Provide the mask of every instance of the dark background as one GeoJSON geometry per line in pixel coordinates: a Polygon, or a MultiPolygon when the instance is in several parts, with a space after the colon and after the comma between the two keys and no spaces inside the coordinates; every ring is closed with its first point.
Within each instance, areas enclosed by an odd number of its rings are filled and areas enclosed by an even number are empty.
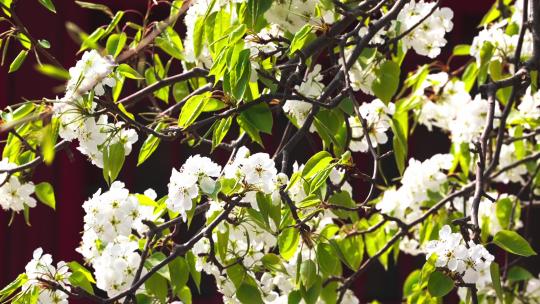
{"type": "MultiPolygon", "coordinates": [[[[50,168],[43,165],[36,172],[34,182],[49,181],[54,185],[57,202],[57,211],[39,204],[30,211],[31,227],[26,226],[22,214],[16,217],[11,227],[7,226],[11,214],[0,211],[0,286],[4,286],[23,271],[35,248],[40,247],[53,255],[55,261],[82,260],[75,250],[80,241],[80,234],[83,228],[83,214],[82,203],[100,187],[105,187],[100,170],[88,163],[74,147],[70,151],[64,151],[57,154],[54,164],[50,168]]],[[[108,23],[107,17],[100,12],[82,9],[71,0],[56,0],[57,15],[52,14],[38,4],[38,0],[20,0],[16,10],[32,35],[38,39],[46,39],[52,43],[51,51],[65,67],[73,66],[77,58],[78,47],[68,35],[65,29],[65,23],[71,20],[87,32],[91,32],[97,27],[108,23]]],[[[165,195],[171,166],[179,167],[187,156],[197,153],[186,145],[178,142],[161,144],[157,152],[146,162],[135,170],[138,149],[145,138],[141,138],[129,157],[119,178],[133,192],[142,192],[148,187],[154,188],[160,197],[165,195]]],[[[354,289],[362,302],[376,298],[385,303],[399,303],[401,298],[401,286],[407,275],[423,263],[423,258],[401,256],[399,268],[385,272],[380,265],[373,265],[356,283],[354,289]]],[[[0,107],[19,102],[24,98],[38,99],[44,96],[51,98],[58,94],[55,88],[63,83],[39,74],[34,68],[35,62],[29,55],[27,60],[16,74],[7,74],[9,65],[0,68],[0,107]]],[[[493,1],[489,0],[445,0],[442,5],[451,7],[454,12],[454,30],[447,36],[450,46],[461,43],[470,43],[477,30],[476,26],[493,1]]],[[[433,136],[420,128],[411,140],[409,156],[424,159],[435,153],[447,153],[449,145],[444,136],[433,136]]],[[[145,13],[147,0],[99,1],[113,9],[130,9],[145,13]]],[[[195,303],[221,303],[221,296],[215,293],[212,280],[204,280],[202,288],[203,295],[195,299],[195,303]]],[[[427,60],[410,55],[406,61],[406,69],[411,69],[427,60]]],[[[293,158],[303,162],[308,152],[299,146],[293,158]]],[[[360,155],[357,163],[369,170],[370,160],[360,155]]],[[[7,62],[16,56],[17,43],[12,43],[7,62]]],[[[356,195],[365,195],[365,185],[359,183],[355,188],[356,195]]],[[[153,18],[161,18],[166,11],[164,5],[153,18]]],[[[267,146],[271,150],[276,147],[271,138],[266,138],[267,146]]],[[[446,47],[441,58],[446,58],[452,47],[446,47]]],[[[215,157],[223,163],[227,157],[219,153],[215,157]]],[[[140,19],[136,13],[130,13],[129,18],[140,19]]],[[[76,304],[84,302],[69,301],[76,304]]]]}

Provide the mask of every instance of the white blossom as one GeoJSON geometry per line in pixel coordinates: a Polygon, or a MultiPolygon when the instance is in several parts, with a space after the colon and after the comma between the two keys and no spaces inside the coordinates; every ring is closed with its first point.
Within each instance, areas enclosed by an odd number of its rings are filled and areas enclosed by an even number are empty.
{"type": "MultiPolygon", "coordinates": [[[[385,144],[388,140],[386,132],[390,127],[392,116],[395,110],[395,106],[392,102],[386,105],[379,99],[376,99],[371,102],[362,104],[359,108],[360,115],[365,120],[369,138],[373,147],[377,147],[380,144],[385,144]]],[[[349,148],[355,152],[367,152],[369,147],[367,139],[364,133],[364,129],[359,118],[355,116],[356,117],[349,117],[349,124],[351,128],[352,136],[349,148]]]]}
{"type": "Polygon", "coordinates": [[[452,233],[450,226],[446,225],[439,230],[439,239],[426,243],[426,258],[428,259],[435,253],[437,259],[434,266],[440,267],[444,267],[453,272],[462,276],[463,281],[468,284],[476,284],[480,289],[489,283],[491,283],[490,270],[490,265],[494,260],[494,256],[490,254],[484,246],[470,241],[466,245],[461,233],[452,233]]]}
{"type": "MultiPolygon", "coordinates": [[[[21,182],[17,176],[6,173],[1,173],[0,176],[0,199],[0,206],[4,210],[11,210],[15,212],[20,212],[26,207],[32,208],[36,206],[36,200],[30,195],[34,194],[35,188],[33,182],[21,182]]],[[[0,170],[9,170],[17,167],[17,165],[10,162],[7,158],[3,158],[0,162],[0,170]]]]}
{"type": "Polygon", "coordinates": [[[26,274],[28,280],[22,287],[23,292],[30,292],[34,288],[39,289],[38,304],[68,304],[68,295],[62,291],[47,287],[42,280],[53,282],[62,285],[65,289],[69,290],[69,278],[71,274],[68,265],[62,261],[58,262],[56,268],[52,263],[52,256],[49,254],[43,254],[43,248],[37,248],[33,253],[33,259],[25,266],[26,274]]]}
{"type": "Polygon", "coordinates": [[[445,46],[447,42],[444,37],[446,32],[452,31],[453,25],[452,21],[453,15],[453,11],[449,8],[445,7],[441,8],[436,8],[430,16],[426,20],[422,21],[424,17],[430,14],[436,4],[435,2],[427,2],[421,1],[410,1],[402,8],[392,26],[396,36],[404,33],[410,31],[403,39],[402,44],[405,51],[411,47],[417,54],[434,58],[440,54],[441,48],[445,46]],[[418,26],[411,31],[410,30],[419,23],[422,22],[418,26]]]}

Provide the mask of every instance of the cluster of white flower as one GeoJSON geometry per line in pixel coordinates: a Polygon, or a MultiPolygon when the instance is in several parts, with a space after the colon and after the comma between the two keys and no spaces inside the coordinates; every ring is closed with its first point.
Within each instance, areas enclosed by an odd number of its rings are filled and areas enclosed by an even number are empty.
{"type": "Polygon", "coordinates": [[[533,88],[529,87],[526,92],[521,102],[517,108],[520,114],[526,121],[526,126],[528,121],[537,121],[540,117],[540,92],[538,91],[531,93],[532,89],[533,88]]]}
{"type": "MultiPolygon", "coordinates": [[[[377,147],[378,144],[385,144],[388,139],[386,132],[390,127],[392,116],[395,110],[395,106],[392,102],[386,105],[379,99],[376,99],[371,102],[362,104],[359,108],[360,115],[365,119],[369,137],[373,147],[377,147]]],[[[351,129],[352,135],[351,141],[349,147],[353,152],[364,152],[368,151],[369,147],[360,119],[356,116],[352,117],[349,117],[349,124],[351,129]]]]}
{"type": "MultiPolygon", "coordinates": [[[[441,92],[434,101],[423,95],[422,98],[424,99],[422,107],[417,111],[419,123],[423,124],[430,130],[434,126],[446,131],[450,131],[452,141],[458,143],[471,142],[477,139],[481,134],[483,130],[489,106],[488,102],[479,95],[472,99],[465,89],[464,82],[454,79],[450,80],[447,73],[442,72],[429,75],[422,86],[425,88],[431,87],[435,92],[441,92]]],[[[495,107],[495,115],[500,114],[500,110],[498,106],[495,107]]],[[[423,90],[418,91],[423,94],[423,90]]]]}
{"type": "MultiPolygon", "coordinates": [[[[87,201],[82,205],[85,211],[84,222],[85,223],[83,240],[91,239],[90,237],[100,241],[105,244],[113,241],[119,236],[129,236],[133,228],[142,233],[145,228],[142,221],[151,219],[153,214],[153,207],[139,204],[138,199],[127,190],[122,182],[116,181],[111,186],[109,190],[103,193],[99,190],[87,201]]],[[[85,258],[90,260],[94,257],[96,252],[92,251],[82,250],[81,252],[85,258]]],[[[91,242],[81,248],[95,249],[95,242],[91,242]]]]}
{"type": "Polygon", "coordinates": [[[538,278],[534,277],[536,278],[533,278],[529,279],[526,285],[524,294],[526,298],[530,299],[531,303],[536,303],[540,302],[540,277],[538,278]]]}
{"type": "MultiPolygon", "coordinates": [[[[515,34],[509,35],[506,30],[509,24],[508,20],[503,20],[495,23],[486,25],[473,40],[470,50],[470,55],[476,58],[477,63],[480,64],[482,48],[493,48],[492,60],[502,61],[505,59],[512,58],[516,49],[519,38],[519,34],[517,31],[515,34]]],[[[531,31],[526,31],[523,41],[521,55],[522,59],[531,58],[533,51],[533,37],[531,31]]],[[[516,1],[516,9],[512,17],[512,21],[519,26],[521,26],[522,12],[522,5],[517,3],[523,1],[516,1]]]]}
{"type": "MultiPolygon", "coordinates": [[[[107,292],[110,297],[121,292],[130,286],[140,261],[140,256],[136,251],[138,247],[138,241],[132,234],[132,230],[142,233],[148,228],[143,224],[143,220],[154,221],[153,207],[140,204],[137,198],[126,190],[123,183],[117,181],[112,184],[109,191],[101,193],[101,188],[91,198],[84,203],[83,207],[86,213],[84,217],[84,231],[81,244],[77,251],[82,254],[86,261],[90,263],[94,269],[97,287],[107,292]]],[[[150,189],[145,192],[145,196],[152,200],[156,198],[155,192],[150,189]]]]}
{"type": "Polygon", "coordinates": [[[33,288],[38,288],[39,291],[38,304],[68,304],[68,295],[62,291],[49,288],[43,280],[54,282],[69,290],[69,278],[71,275],[68,265],[62,261],[58,262],[56,268],[52,263],[52,256],[49,254],[43,254],[43,248],[37,248],[33,253],[33,259],[26,265],[25,269],[28,280],[22,287],[22,292],[32,292],[33,288]]]}
{"type": "Polygon", "coordinates": [[[406,222],[413,221],[422,215],[421,207],[423,202],[429,201],[429,192],[437,193],[441,193],[441,188],[447,181],[447,175],[442,171],[449,169],[452,165],[453,157],[449,154],[437,154],[423,162],[413,159],[409,159],[409,164],[404,173],[401,182],[402,186],[397,189],[389,189],[385,191],[381,200],[377,203],[376,208],[383,213],[394,216],[401,219],[406,222]]]}
{"type": "MultiPolygon", "coordinates": [[[[32,208],[36,206],[36,200],[31,196],[35,190],[35,186],[31,181],[27,182],[21,182],[17,176],[6,173],[0,173],[0,205],[3,210],[10,210],[17,212],[24,210],[25,206],[32,208]]],[[[8,158],[3,158],[0,162],[0,170],[8,170],[17,167],[17,165],[9,162],[8,158]]]]}
{"type": "MultiPolygon", "coordinates": [[[[357,60],[348,71],[351,87],[355,90],[361,90],[364,94],[374,95],[372,88],[372,84],[377,78],[376,72],[380,66],[380,62],[374,58],[369,59],[371,60],[364,59],[363,61],[357,60]]],[[[352,50],[348,49],[345,52],[345,57],[348,58],[352,50]]],[[[339,61],[343,65],[341,57],[339,61]]]]}
{"type": "MultiPolygon", "coordinates": [[[[141,261],[141,257],[136,251],[139,247],[138,240],[132,240],[127,237],[122,236],[117,238],[112,242],[107,244],[98,257],[92,261],[92,265],[95,270],[94,273],[96,281],[96,286],[102,290],[106,291],[109,296],[114,296],[124,291],[130,287],[134,279],[136,272],[139,267],[141,261]]],[[[146,269],[143,269],[143,275],[146,269]]]]}
{"type": "Polygon", "coordinates": [[[126,156],[131,152],[132,144],[138,140],[138,136],[135,130],[124,128],[123,123],[108,123],[108,115],[101,115],[95,119],[94,115],[97,104],[91,98],[105,94],[104,85],[111,87],[115,85],[116,81],[111,75],[115,66],[111,58],[101,56],[97,51],[93,50],[84,53],[81,59],[69,70],[70,78],[64,98],[57,100],[54,105],[55,116],[59,118],[60,124],[59,134],[64,139],[70,141],[77,139],[79,143],[78,149],[91,160],[93,164],[99,167],[103,167],[103,149],[105,145],[111,145],[117,143],[122,143],[124,147],[124,152],[126,156]]]}
{"type": "Polygon", "coordinates": [[[484,246],[470,241],[467,244],[460,233],[452,233],[450,226],[446,225],[439,230],[439,240],[435,240],[431,241],[426,244],[426,258],[429,259],[434,253],[437,258],[435,266],[440,267],[444,267],[453,272],[460,275],[465,283],[470,284],[476,284],[477,288],[482,288],[491,283],[490,266],[494,260],[494,256],[490,254],[484,246]]]}
{"type": "Polygon", "coordinates": [[[213,193],[216,187],[216,182],[214,178],[219,177],[222,168],[207,157],[201,157],[199,154],[188,158],[179,171],[173,168],[168,187],[168,196],[166,203],[169,210],[179,213],[185,220],[187,216],[186,212],[192,209],[193,205],[193,200],[199,196],[199,191],[208,194],[213,193]]]}
{"type": "Polygon", "coordinates": [[[110,76],[115,65],[111,56],[103,57],[96,50],[92,50],[84,53],[81,59],[77,62],[75,66],[69,69],[70,78],[66,86],[66,94],[64,98],[68,100],[78,99],[90,91],[92,91],[97,96],[102,96],[105,92],[104,86],[114,87],[116,83],[115,78],[110,76]]]}
{"type": "Polygon", "coordinates": [[[435,8],[432,14],[423,21],[424,17],[430,14],[437,2],[427,2],[421,1],[411,1],[405,5],[398,15],[392,26],[396,36],[409,31],[420,22],[422,22],[402,39],[404,52],[412,47],[417,54],[434,58],[440,54],[441,48],[445,46],[447,42],[444,37],[446,33],[451,31],[453,27],[452,19],[453,17],[453,11],[449,8],[435,8]]]}
{"type": "MultiPolygon", "coordinates": [[[[225,257],[215,256],[224,265],[241,257],[240,261],[251,278],[255,280],[260,288],[265,303],[282,303],[286,302],[291,291],[297,288],[296,278],[298,269],[297,262],[312,259],[317,254],[307,246],[299,246],[294,255],[288,261],[282,260],[283,271],[274,272],[265,271],[261,274],[252,272],[256,269],[264,269],[262,259],[266,253],[272,252],[276,245],[277,241],[275,234],[269,232],[254,222],[244,221],[237,224],[222,222],[215,229],[220,233],[228,235],[228,245],[225,257]],[[297,258],[301,255],[302,259],[297,258]]],[[[236,289],[234,283],[213,264],[206,261],[206,257],[210,252],[210,242],[205,238],[194,245],[192,252],[197,257],[196,269],[214,276],[219,290],[223,295],[223,303],[240,303],[235,297],[236,289]]],[[[322,229],[332,222],[333,215],[329,212],[312,218],[307,224],[316,228],[315,234],[320,233],[322,229]]],[[[223,203],[212,201],[210,209],[206,213],[207,218],[214,218],[216,214],[222,211],[223,203]]],[[[360,303],[351,291],[347,291],[343,303],[360,303]]],[[[217,234],[212,234],[214,244],[218,241],[217,234]]],[[[235,209],[232,214],[236,215],[239,210],[235,209]]]]}
{"type": "MultiPolygon", "coordinates": [[[[498,175],[494,180],[507,184],[508,183],[519,183],[524,184],[526,180],[522,177],[528,172],[525,164],[521,164],[513,168],[505,171],[498,175]]],[[[515,163],[518,159],[516,154],[515,145],[511,144],[502,144],[499,161],[499,168],[503,168],[511,165],[515,163]]]]}
{"type": "Polygon", "coordinates": [[[275,188],[278,178],[277,170],[274,162],[267,153],[257,153],[250,155],[249,151],[246,147],[241,147],[236,154],[234,159],[231,163],[226,165],[224,169],[224,174],[226,178],[235,178],[241,180],[246,185],[247,189],[254,191],[261,191],[265,193],[271,193],[275,188]]]}
{"type": "MultiPolygon", "coordinates": [[[[320,96],[323,90],[324,86],[321,82],[323,77],[320,72],[321,72],[321,66],[317,64],[314,66],[312,71],[308,73],[304,82],[301,83],[301,85],[294,87],[299,93],[308,98],[315,99],[320,96]]],[[[307,117],[311,111],[313,105],[305,101],[299,100],[287,100],[283,106],[283,110],[290,115],[295,118],[297,126],[302,126],[305,122],[307,117]]]]}
{"type": "MultiPolygon", "coordinates": [[[[293,34],[300,30],[305,24],[314,23],[316,22],[315,18],[318,1],[314,0],[278,0],[273,2],[271,8],[265,12],[265,19],[271,24],[278,25],[280,29],[284,32],[288,31],[293,34]]],[[[330,13],[325,15],[325,21],[329,22],[333,22],[333,17],[330,13]]]]}

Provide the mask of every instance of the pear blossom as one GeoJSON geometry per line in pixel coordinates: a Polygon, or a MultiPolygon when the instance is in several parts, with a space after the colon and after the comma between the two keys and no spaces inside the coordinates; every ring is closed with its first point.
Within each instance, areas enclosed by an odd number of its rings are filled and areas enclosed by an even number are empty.
{"type": "Polygon", "coordinates": [[[403,39],[403,48],[405,51],[411,47],[417,54],[434,58],[440,54],[441,48],[445,46],[447,42],[444,37],[446,32],[452,31],[453,25],[453,11],[449,8],[445,7],[441,8],[436,8],[433,12],[426,20],[422,21],[424,17],[430,14],[436,4],[435,2],[426,2],[421,0],[407,2],[393,23],[396,36],[408,32],[403,39]],[[422,23],[413,29],[420,21],[422,23]]]}
{"type": "Polygon", "coordinates": [[[43,254],[43,248],[37,248],[33,253],[33,259],[25,266],[26,274],[28,280],[22,287],[23,292],[32,292],[32,288],[37,288],[39,295],[37,301],[38,304],[47,304],[51,303],[60,304],[68,304],[68,295],[62,291],[47,287],[47,285],[43,283],[43,280],[54,282],[61,285],[68,290],[70,289],[68,280],[71,275],[68,265],[64,261],[59,261],[55,267],[52,263],[53,262],[51,254],[43,254]]]}
{"type": "MultiPolygon", "coordinates": [[[[360,114],[365,121],[371,143],[373,147],[377,147],[380,144],[384,144],[389,140],[385,132],[390,128],[391,118],[395,110],[395,106],[392,102],[386,105],[379,99],[376,99],[371,102],[362,104],[359,108],[360,114]]],[[[352,133],[352,137],[350,145],[350,149],[355,152],[367,152],[369,147],[368,142],[364,133],[364,129],[359,118],[357,117],[349,117],[349,123],[352,133]]]]}
{"type": "MultiPolygon", "coordinates": [[[[17,212],[23,211],[25,207],[32,208],[36,206],[36,199],[31,196],[35,192],[35,187],[32,181],[22,182],[17,176],[6,173],[0,173],[0,206],[4,210],[10,210],[17,212]]],[[[0,170],[9,170],[18,166],[10,162],[7,158],[3,158],[0,162],[0,170]]]]}
{"type": "Polygon", "coordinates": [[[434,266],[446,268],[452,272],[460,275],[465,283],[470,284],[475,284],[480,288],[482,288],[491,282],[490,271],[490,265],[494,260],[494,256],[490,254],[484,246],[470,241],[466,244],[461,234],[452,232],[450,226],[446,225],[439,230],[439,239],[428,242],[425,247],[427,260],[435,253],[437,259],[434,266]]]}
{"type": "MultiPolygon", "coordinates": [[[[297,91],[305,97],[315,99],[320,96],[323,90],[324,86],[321,82],[322,80],[321,69],[321,65],[317,65],[314,66],[312,71],[307,74],[306,80],[299,85],[295,87],[296,91],[297,91]]],[[[295,118],[298,126],[302,126],[305,122],[312,108],[311,104],[305,101],[299,100],[287,100],[283,106],[283,110],[290,115],[295,118]]]]}

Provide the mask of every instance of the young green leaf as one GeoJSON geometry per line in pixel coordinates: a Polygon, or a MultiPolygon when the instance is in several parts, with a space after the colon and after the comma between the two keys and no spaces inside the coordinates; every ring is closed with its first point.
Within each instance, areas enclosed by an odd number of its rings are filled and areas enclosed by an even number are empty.
{"type": "Polygon", "coordinates": [[[123,63],[119,65],[116,70],[119,74],[127,78],[132,79],[145,79],[137,71],[127,64],[123,63]]]}
{"type": "Polygon", "coordinates": [[[311,260],[304,260],[301,265],[300,270],[300,272],[301,280],[305,288],[308,289],[314,284],[317,277],[317,270],[316,263],[311,260]]]}
{"type": "Polygon", "coordinates": [[[448,294],[454,287],[454,281],[449,277],[445,274],[439,271],[434,271],[430,276],[428,282],[428,290],[431,295],[435,297],[442,297],[448,294]]]}
{"type": "Polygon", "coordinates": [[[41,183],[36,185],[35,188],[35,192],[38,199],[44,204],[54,209],[56,204],[54,192],[52,185],[47,182],[43,182],[41,183]]]}
{"type": "Polygon", "coordinates": [[[401,70],[398,64],[392,61],[386,61],[381,64],[379,68],[376,72],[376,78],[372,84],[372,89],[375,95],[385,103],[389,103],[399,87],[400,73],[401,70]]]}
{"type": "Polygon", "coordinates": [[[497,297],[501,303],[504,303],[504,299],[503,294],[501,283],[501,278],[499,266],[496,262],[492,262],[490,266],[490,273],[493,287],[495,290],[497,297]]]}
{"type": "Polygon", "coordinates": [[[278,238],[278,242],[279,252],[282,257],[286,260],[290,260],[294,255],[297,249],[300,238],[300,235],[297,229],[293,228],[287,228],[282,231],[278,238]]]}
{"type": "Polygon", "coordinates": [[[203,109],[209,98],[209,94],[202,94],[200,95],[196,95],[187,100],[182,109],[178,119],[178,126],[185,128],[192,124],[198,117],[202,112],[203,109]]]}
{"type": "Polygon", "coordinates": [[[60,68],[56,66],[48,64],[39,64],[35,65],[36,70],[43,74],[56,79],[63,80],[67,80],[70,78],[69,73],[68,71],[62,68],[60,68]]]}
{"type": "Polygon", "coordinates": [[[122,143],[118,142],[109,146],[104,149],[103,156],[103,160],[104,164],[103,169],[103,173],[106,181],[109,183],[113,182],[117,177],[124,163],[125,159],[125,152],[124,147],[122,143]]]}
{"type": "Polygon", "coordinates": [[[119,34],[114,34],[110,35],[106,43],[106,45],[107,53],[115,58],[118,56],[123,49],[125,45],[127,40],[127,35],[123,32],[119,34]]]}
{"type": "MultiPolygon", "coordinates": [[[[160,138],[152,134],[150,134],[144,142],[140,150],[138,158],[137,166],[141,165],[143,163],[154,153],[158,146],[160,142],[160,138]]],[[[166,124],[160,123],[153,129],[157,132],[161,131],[165,125],[166,124]]]]}
{"type": "Polygon", "coordinates": [[[526,240],[516,232],[507,230],[500,230],[494,237],[493,242],[500,247],[508,252],[518,255],[527,257],[532,256],[537,254],[526,240]]]}
{"type": "Polygon", "coordinates": [[[265,302],[262,299],[261,294],[258,288],[250,284],[244,283],[236,290],[236,296],[239,301],[244,304],[261,304],[265,302]]]}
{"type": "Polygon", "coordinates": [[[18,70],[26,58],[28,54],[28,51],[26,50],[22,50],[13,61],[10,66],[8,72],[11,73],[12,73],[18,70]]]}
{"type": "Polygon", "coordinates": [[[50,11],[54,13],[56,13],[56,9],[52,1],[53,0],[38,0],[40,4],[41,4],[50,11]]]}
{"type": "Polygon", "coordinates": [[[306,24],[295,34],[292,41],[291,42],[289,54],[290,55],[294,54],[296,51],[301,50],[304,46],[313,28],[310,24],[306,24]]]}

